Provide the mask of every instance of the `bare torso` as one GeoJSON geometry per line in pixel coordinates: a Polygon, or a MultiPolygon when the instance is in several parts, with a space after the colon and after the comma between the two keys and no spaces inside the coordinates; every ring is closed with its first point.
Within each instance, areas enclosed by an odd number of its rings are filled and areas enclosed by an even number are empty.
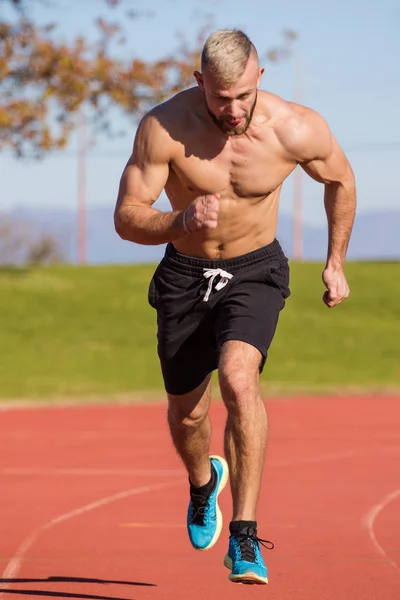
{"type": "Polygon", "coordinates": [[[209,258],[227,258],[247,253],[270,243],[275,238],[281,187],[283,182],[294,169],[297,163],[284,147],[279,138],[279,123],[287,119],[294,110],[292,105],[273,95],[263,91],[259,92],[257,103],[250,126],[245,134],[229,137],[222,133],[208,115],[201,91],[194,88],[179,95],[164,105],[159,121],[167,130],[174,145],[174,159],[170,163],[169,175],[165,190],[174,210],[184,209],[197,197],[203,194],[220,193],[218,227],[178,239],[173,243],[179,252],[190,255],[209,258]]]}
{"type": "MultiPolygon", "coordinates": [[[[213,259],[234,257],[253,251],[272,242],[276,234],[280,194],[283,182],[298,164],[314,180],[324,185],[324,203],[328,221],[328,248],[323,280],[328,290],[324,295],[324,302],[331,308],[347,298],[349,291],[343,268],[356,208],[356,192],[354,175],[347,159],[323,118],[310,108],[288,102],[270,93],[259,91],[249,128],[239,127],[240,135],[230,136],[210,117],[201,86],[180,93],[147,113],[136,133],[133,151],[121,177],[114,217],[115,229],[122,239],[141,244],[151,245],[172,242],[180,253],[196,257],[213,259]],[[153,205],[164,188],[174,211],[159,211],[153,205]]],[[[239,101],[249,85],[237,85],[233,102],[239,101]]],[[[231,115],[226,112],[234,127],[244,119],[231,115]]],[[[223,96],[216,94],[225,101],[226,91],[223,96]]]]}

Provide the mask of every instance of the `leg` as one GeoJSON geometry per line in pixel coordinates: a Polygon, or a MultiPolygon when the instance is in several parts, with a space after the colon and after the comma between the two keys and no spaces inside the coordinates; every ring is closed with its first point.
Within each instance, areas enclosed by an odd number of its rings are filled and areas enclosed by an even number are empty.
{"type": "Polygon", "coordinates": [[[187,470],[190,481],[193,485],[198,487],[207,484],[211,477],[210,458],[209,460],[210,449],[211,425],[208,413],[210,404],[211,390],[211,374],[194,390],[186,394],[178,395],[168,394],[168,420],[173,443],[187,470]]]}
{"type": "Polygon", "coordinates": [[[179,396],[169,394],[168,419],[172,438],[176,449],[186,467],[191,485],[190,490],[190,500],[187,518],[188,534],[193,547],[199,550],[207,550],[215,544],[221,532],[222,526],[222,515],[218,505],[218,496],[225,486],[228,478],[228,468],[223,458],[214,456],[210,458],[211,425],[208,413],[209,409],[211,392],[210,374],[194,391],[179,396]]]}
{"type": "Polygon", "coordinates": [[[259,386],[259,370],[261,355],[257,349],[249,344],[239,341],[226,341],[222,348],[219,365],[219,377],[221,392],[228,414],[225,435],[225,453],[229,467],[233,505],[233,516],[232,521],[256,521],[256,513],[264,462],[267,438],[267,417],[265,407],[260,395],[259,386]]]}

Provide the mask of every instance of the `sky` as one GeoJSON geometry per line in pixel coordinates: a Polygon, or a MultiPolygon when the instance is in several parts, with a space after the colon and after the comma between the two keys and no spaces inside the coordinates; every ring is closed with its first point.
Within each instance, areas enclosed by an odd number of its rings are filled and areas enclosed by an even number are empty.
{"type": "MultiPolygon", "coordinates": [[[[186,0],[157,0],[135,1],[125,0],[125,5],[152,14],[126,23],[130,39],[123,50],[127,55],[155,59],[171,53],[179,46],[177,34],[182,31],[188,41],[195,40],[200,26],[207,22],[207,14],[212,15],[212,24],[207,32],[222,28],[241,28],[249,35],[261,55],[280,43],[282,30],[294,30],[298,36],[292,57],[278,64],[264,63],[266,69],[260,87],[283,97],[310,106],[323,116],[348,157],[356,176],[359,213],[400,209],[400,94],[400,5],[397,0],[384,0],[368,4],[359,0],[338,0],[328,3],[314,0],[271,2],[264,0],[205,0],[201,2],[186,0]]],[[[75,137],[65,152],[47,156],[41,161],[20,161],[4,152],[0,160],[0,210],[15,210],[24,205],[52,208],[77,208],[77,146],[75,137]]],[[[123,128],[127,135],[116,140],[101,138],[87,156],[87,199],[89,206],[109,206],[113,211],[120,177],[130,153],[135,133],[135,123],[118,116],[113,123],[117,129],[123,128]]],[[[102,7],[102,14],[115,18],[116,12],[105,10],[100,0],[48,0],[34,5],[32,15],[40,22],[57,21],[59,38],[71,39],[82,33],[90,36],[94,31],[93,22],[102,7]]],[[[304,174],[302,178],[303,185],[304,221],[317,225],[326,222],[323,204],[323,186],[314,182],[304,174]]],[[[290,176],[282,188],[281,212],[291,215],[293,204],[293,177],[290,176]]],[[[162,197],[156,206],[167,208],[167,204],[162,197]]]]}

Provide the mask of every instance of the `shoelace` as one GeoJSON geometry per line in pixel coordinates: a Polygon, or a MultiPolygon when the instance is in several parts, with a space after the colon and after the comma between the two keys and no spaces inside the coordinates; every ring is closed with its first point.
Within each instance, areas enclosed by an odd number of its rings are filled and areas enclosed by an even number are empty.
{"type": "Polygon", "coordinates": [[[213,285],[215,279],[218,275],[222,278],[215,286],[215,290],[219,291],[221,289],[226,286],[229,281],[233,276],[232,274],[221,269],[217,268],[218,269],[204,269],[203,275],[206,279],[209,278],[209,282],[207,290],[205,295],[203,299],[204,302],[207,302],[211,293],[213,285]]]}
{"type": "Polygon", "coordinates": [[[256,556],[254,546],[255,543],[260,544],[267,549],[271,550],[274,548],[274,544],[268,540],[264,540],[260,538],[255,534],[251,535],[240,534],[234,536],[238,542],[239,547],[242,560],[250,562],[256,562],[256,556]]]}
{"type": "Polygon", "coordinates": [[[192,516],[191,520],[194,524],[199,525],[204,525],[204,519],[206,512],[208,499],[204,498],[205,497],[199,495],[191,494],[192,510],[192,516]]]}

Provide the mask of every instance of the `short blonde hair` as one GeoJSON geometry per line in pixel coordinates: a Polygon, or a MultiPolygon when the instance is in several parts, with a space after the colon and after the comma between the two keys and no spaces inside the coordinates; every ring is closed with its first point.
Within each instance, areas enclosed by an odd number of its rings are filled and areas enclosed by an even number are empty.
{"type": "Polygon", "coordinates": [[[201,60],[201,67],[204,72],[205,67],[220,81],[226,84],[230,84],[234,83],[240,78],[244,71],[250,56],[253,52],[257,58],[257,52],[255,47],[246,34],[239,30],[219,30],[209,36],[204,45],[201,60]]]}

